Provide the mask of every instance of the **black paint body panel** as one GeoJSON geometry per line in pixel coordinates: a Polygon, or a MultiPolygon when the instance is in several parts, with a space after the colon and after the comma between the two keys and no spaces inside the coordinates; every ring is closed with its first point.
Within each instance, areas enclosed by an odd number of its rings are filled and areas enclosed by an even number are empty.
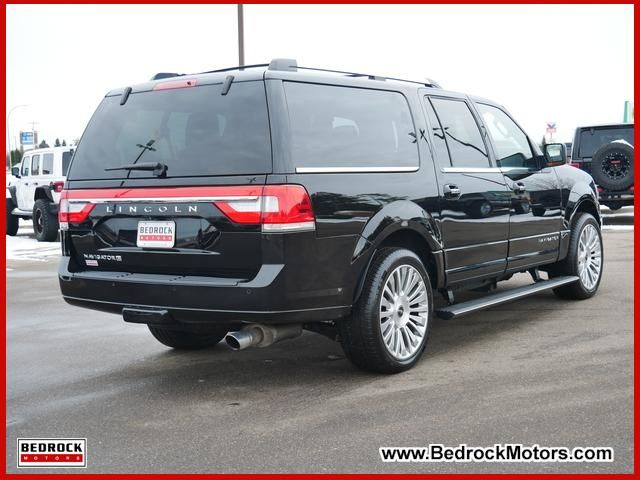
{"type": "MultiPolygon", "coordinates": [[[[474,98],[408,83],[303,72],[266,72],[264,78],[271,134],[273,175],[89,181],[76,180],[68,182],[66,189],[99,189],[161,186],[198,186],[286,184],[302,184],[310,196],[316,220],[316,231],[280,234],[262,233],[259,226],[240,226],[230,221],[212,204],[201,204],[197,216],[171,212],[144,216],[136,213],[111,214],[97,208],[85,226],[72,225],[62,236],[64,256],[59,267],[60,287],[67,303],[120,314],[123,307],[159,308],[177,322],[306,322],[335,320],[349,314],[374,253],[396,235],[408,232],[428,253],[433,284],[437,287],[471,288],[484,281],[499,281],[511,273],[555,262],[567,254],[566,234],[575,211],[588,207],[598,212],[596,189],[589,175],[568,166],[508,174],[495,166],[491,144],[487,144],[492,165],[484,172],[446,172],[434,163],[429,125],[421,103],[426,92],[460,98],[473,105],[474,98]],[[420,166],[414,172],[297,173],[289,142],[289,124],[282,81],[297,81],[401,92],[407,100],[416,132],[420,166]],[[176,221],[176,248],[167,252],[147,251],[135,247],[135,227],[137,220],[166,218],[176,221]],[[122,260],[91,268],[83,264],[85,254],[120,255],[122,260]],[[458,199],[444,198],[443,186],[454,182],[463,191],[458,199]],[[525,193],[514,193],[514,182],[525,183],[525,193]]],[[[203,75],[205,82],[222,81],[222,74],[203,75]]],[[[255,71],[237,73],[256,79],[255,71]]],[[[149,90],[150,83],[133,89],[149,90]]]]}

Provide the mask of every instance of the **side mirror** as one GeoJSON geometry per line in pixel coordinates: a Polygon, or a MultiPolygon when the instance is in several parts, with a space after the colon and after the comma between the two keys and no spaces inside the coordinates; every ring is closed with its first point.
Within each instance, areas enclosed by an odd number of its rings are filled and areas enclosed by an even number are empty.
{"type": "Polygon", "coordinates": [[[545,167],[552,167],[564,165],[567,163],[566,146],[561,143],[545,144],[543,152],[544,150],[545,167]]]}
{"type": "Polygon", "coordinates": [[[19,178],[20,178],[20,168],[18,167],[12,167],[11,169],[11,173],[14,177],[19,178]]]}

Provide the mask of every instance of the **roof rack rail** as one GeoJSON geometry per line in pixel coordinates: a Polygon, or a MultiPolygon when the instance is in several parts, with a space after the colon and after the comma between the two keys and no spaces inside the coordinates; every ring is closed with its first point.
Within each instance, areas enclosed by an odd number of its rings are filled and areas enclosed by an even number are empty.
{"type": "Polygon", "coordinates": [[[200,74],[224,72],[238,70],[242,71],[243,70],[252,68],[267,67],[270,65],[268,64],[254,64],[250,65],[243,65],[214,70],[204,72],[200,72],[200,74]]]}
{"type": "MultiPolygon", "coordinates": [[[[372,80],[384,81],[387,80],[411,83],[434,88],[442,88],[438,83],[428,78],[423,82],[416,81],[391,77],[386,77],[369,74],[345,71],[311,67],[298,66],[296,59],[280,58],[275,58],[268,63],[237,66],[203,72],[201,74],[226,72],[238,70],[242,71],[246,69],[267,67],[271,71],[291,71],[303,70],[325,72],[340,74],[353,77],[365,77],[372,80]]],[[[158,73],[150,80],[155,80],[185,75],[176,73],[158,73]]]]}
{"type": "Polygon", "coordinates": [[[151,78],[152,82],[153,80],[157,80],[174,77],[181,76],[185,75],[183,74],[167,72],[159,72],[161,73],[157,73],[151,78]]]}
{"type": "Polygon", "coordinates": [[[297,69],[304,70],[326,72],[341,74],[353,77],[366,77],[372,80],[376,80],[383,81],[388,80],[412,83],[435,88],[441,88],[439,84],[429,79],[427,82],[422,82],[403,79],[391,77],[386,77],[369,74],[335,70],[311,67],[297,66],[297,69]]]}

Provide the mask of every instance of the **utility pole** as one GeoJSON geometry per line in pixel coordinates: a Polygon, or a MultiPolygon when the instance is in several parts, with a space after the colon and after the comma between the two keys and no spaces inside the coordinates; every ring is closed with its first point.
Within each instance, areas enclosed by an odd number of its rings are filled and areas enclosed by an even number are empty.
{"type": "Polygon", "coordinates": [[[239,66],[245,65],[244,50],[244,30],[243,7],[242,3],[237,5],[238,29],[238,46],[239,66]]]}

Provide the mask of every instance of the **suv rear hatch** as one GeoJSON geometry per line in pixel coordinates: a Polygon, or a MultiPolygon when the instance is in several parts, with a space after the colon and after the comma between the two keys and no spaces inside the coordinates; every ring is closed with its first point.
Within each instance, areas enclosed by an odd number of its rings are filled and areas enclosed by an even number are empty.
{"type": "Polygon", "coordinates": [[[602,146],[617,140],[624,140],[633,146],[634,142],[634,124],[629,125],[605,126],[581,127],[576,130],[571,158],[573,164],[591,174],[591,163],[594,153],[602,146]]]}
{"type": "Polygon", "coordinates": [[[272,172],[271,144],[264,81],[258,80],[222,84],[221,79],[205,81],[198,77],[182,78],[178,77],[105,97],[92,118],[75,153],[68,175],[68,189],[63,192],[60,210],[60,219],[66,253],[73,259],[69,268],[140,273],[210,276],[244,279],[253,278],[262,264],[260,212],[266,175],[272,172]]]}

